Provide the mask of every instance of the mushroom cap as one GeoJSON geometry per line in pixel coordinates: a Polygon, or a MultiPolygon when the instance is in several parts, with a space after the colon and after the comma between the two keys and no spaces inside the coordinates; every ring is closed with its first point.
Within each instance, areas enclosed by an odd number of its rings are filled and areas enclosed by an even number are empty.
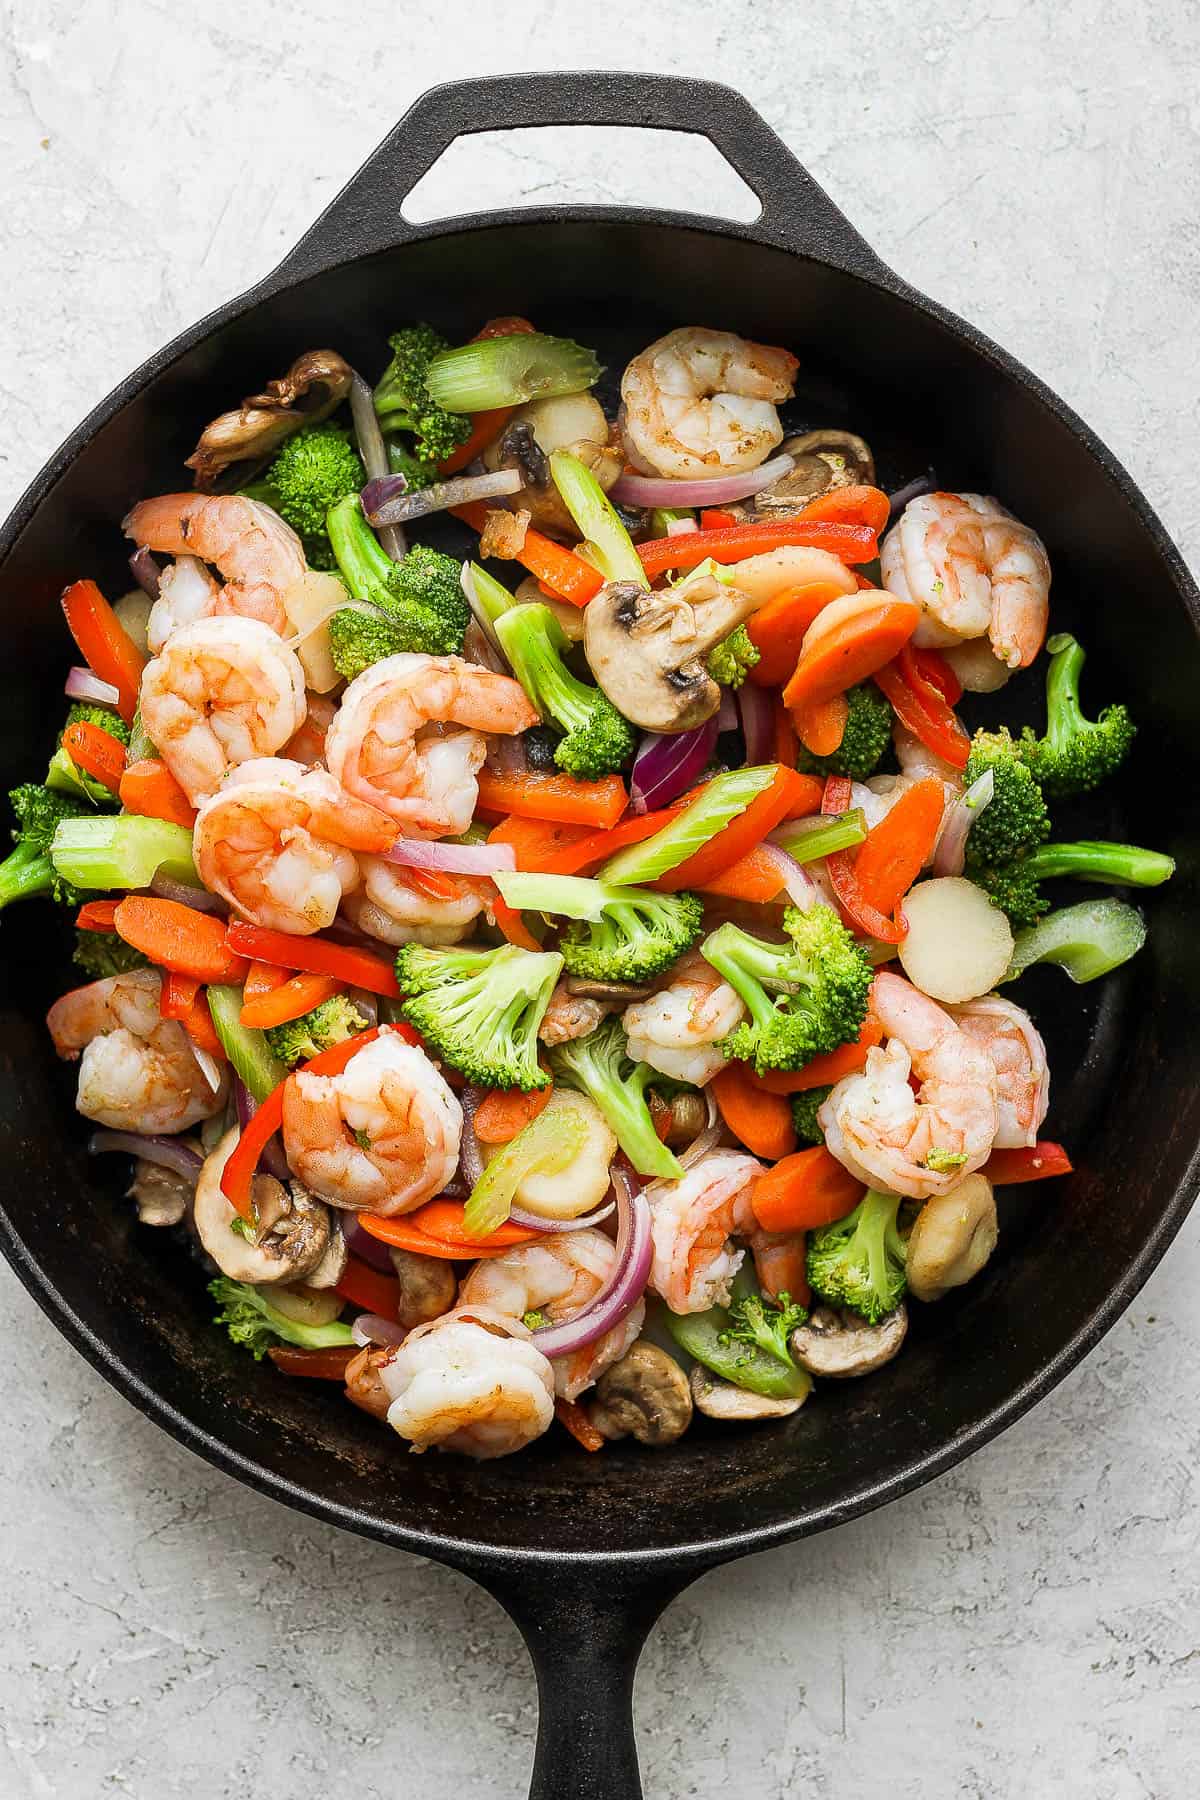
{"type": "Polygon", "coordinates": [[[700,1412],[714,1419],[745,1422],[790,1416],[803,1405],[805,1396],[794,1398],[773,1398],[749,1391],[717,1377],[701,1365],[697,1364],[691,1368],[690,1385],[694,1403],[700,1412]]]}
{"type": "Polygon", "coordinates": [[[916,1217],[908,1242],[907,1273],[909,1289],[918,1300],[931,1301],[941,1298],[950,1289],[964,1284],[983,1268],[999,1241],[997,1215],[992,1185],[983,1174],[975,1173],[966,1177],[947,1192],[927,1200],[916,1217]]]}
{"type": "Polygon", "coordinates": [[[193,454],[184,461],[194,472],[196,488],[210,492],[224,469],[235,462],[271,456],[284,440],[305,425],[321,422],[339,405],[349,391],[354,372],[339,354],[332,350],[312,350],[299,356],[283,378],[267,383],[264,393],[248,396],[239,408],[216,417],[204,430],[193,454]]]}
{"type": "Polygon", "coordinates": [[[606,1438],[617,1439],[632,1435],[640,1444],[660,1448],[678,1440],[690,1424],[693,1412],[692,1396],[687,1377],[675,1359],[649,1340],[640,1339],[600,1376],[590,1414],[592,1425],[606,1438]]]}
{"type": "Polygon", "coordinates": [[[438,1317],[454,1307],[457,1296],[458,1283],[453,1263],[397,1247],[391,1247],[389,1252],[400,1286],[397,1320],[402,1327],[409,1329],[438,1317]]]}
{"type": "Polygon", "coordinates": [[[269,1176],[255,1176],[254,1197],[260,1209],[260,1231],[268,1218],[272,1221],[261,1241],[243,1236],[232,1228],[237,1215],[221,1189],[221,1175],[240,1134],[235,1126],[224,1136],[204,1161],[197,1183],[193,1213],[195,1228],[204,1248],[224,1274],[233,1280],[259,1285],[304,1281],[316,1272],[329,1251],[332,1232],[329,1209],[297,1185],[289,1192],[269,1176]]]}
{"type": "Polygon", "coordinates": [[[586,607],[584,640],[588,663],[597,682],[620,712],[641,729],[670,734],[693,729],[718,712],[721,690],[705,668],[709,651],[756,609],[759,603],[727,580],[699,571],[664,591],[651,591],[631,581],[607,583],[586,607]]]}
{"type": "Polygon", "coordinates": [[[815,1308],[807,1321],[793,1332],[790,1342],[795,1360],[814,1375],[837,1379],[853,1378],[871,1373],[891,1360],[899,1351],[907,1332],[907,1309],[903,1303],[873,1326],[853,1311],[822,1306],[815,1308]]]}
{"type": "Polygon", "coordinates": [[[139,1223],[152,1226],[174,1226],[183,1220],[192,1202],[193,1184],[188,1178],[171,1169],[139,1159],[135,1163],[135,1173],[127,1194],[136,1201],[139,1223]]]}
{"type": "Polygon", "coordinates": [[[744,510],[747,518],[767,518],[785,516],[799,511],[812,500],[837,487],[851,485],[875,485],[874,455],[865,440],[856,434],[842,429],[825,427],[788,439],[779,448],[795,457],[794,467],[770,486],[756,494],[744,510]]]}

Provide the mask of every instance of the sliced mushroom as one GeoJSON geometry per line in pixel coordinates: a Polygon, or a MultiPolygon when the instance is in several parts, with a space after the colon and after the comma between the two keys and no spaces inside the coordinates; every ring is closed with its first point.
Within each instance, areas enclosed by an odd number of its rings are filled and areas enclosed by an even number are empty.
{"type": "Polygon", "coordinates": [[[524,485],[511,504],[528,511],[536,527],[574,538],[579,533],[551,478],[548,457],[553,451],[568,450],[589,468],[606,491],[620,475],[624,459],[610,441],[610,428],[599,402],[587,393],[534,400],[516,410],[499,438],[484,452],[483,463],[487,469],[514,468],[521,473],[524,485]]]}
{"type": "MultiPolygon", "coordinates": [[[[339,1220],[331,1210],[329,1216],[329,1239],[325,1250],[316,1266],[305,1274],[305,1283],[307,1287],[319,1289],[334,1288],[341,1279],[345,1271],[348,1259],[348,1251],[339,1220]]],[[[293,1183],[293,1192],[300,1192],[298,1184],[293,1183]]]]}
{"type": "Polygon", "coordinates": [[[595,678],[620,712],[643,729],[663,733],[679,733],[701,724],[719,710],[721,691],[704,666],[709,651],[755,611],[759,602],[727,581],[699,572],[663,592],[650,592],[631,582],[608,583],[586,608],[585,643],[588,662],[595,678]]]}
{"type": "Polygon", "coordinates": [[[692,1420],[693,1402],[688,1380],[678,1363],[661,1348],[641,1338],[621,1358],[606,1370],[597,1383],[595,1400],[590,1410],[591,1423],[604,1437],[614,1440],[631,1435],[641,1444],[651,1447],[663,1447],[680,1439],[692,1420]]]}
{"type": "Polygon", "coordinates": [[[233,1227],[238,1216],[220,1188],[221,1175],[240,1134],[234,1126],[206,1158],[197,1182],[193,1216],[196,1230],[204,1248],[228,1278],[259,1285],[301,1281],[317,1270],[328,1250],[331,1234],[329,1209],[298,1186],[289,1191],[271,1177],[256,1175],[252,1192],[259,1215],[259,1236],[244,1235],[233,1227]]]}
{"type": "Polygon", "coordinates": [[[787,440],[779,448],[795,457],[795,467],[769,487],[758,493],[741,511],[747,519],[787,516],[800,510],[812,500],[837,487],[849,485],[875,485],[875,464],[869,445],[858,434],[834,428],[821,428],[787,440]]]}
{"type": "Polygon", "coordinates": [[[573,996],[598,1000],[618,1002],[623,1005],[647,997],[654,991],[651,985],[642,983],[593,981],[581,978],[568,977],[565,983],[566,991],[573,996]]]}
{"type": "Polygon", "coordinates": [[[943,1195],[927,1200],[916,1217],[908,1242],[907,1273],[909,1289],[917,1299],[935,1301],[952,1288],[962,1285],[983,1269],[998,1241],[997,1213],[992,1186],[985,1176],[977,1173],[968,1176],[943,1195]]]}
{"type": "Polygon", "coordinates": [[[236,462],[271,456],[282,442],[304,425],[316,423],[328,416],[347,397],[354,372],[339,354],[331,350],[313,350],[300,355],[283,378],[268,383],[264,392],[247,397],[238,409],[220,415],[205,428],[194,451],[184,464],[194,470],[196,488],[210,492],[225,469],[236,462]]]}
{"type": "Polygon", "coordinates": [[[397,1318],[402,1327],[409,1329],[436,1318],[453,1308],[457,1295],[457,1280],[453,1264],[445,1260],[393,1247],[389,1252],[400,1286],[397,1318]]]}
{"type": "Polygon", "coordinates": [[[194,1184],[176,1171],[140,1159],[135,1162],[134,1178],[127,1193],[136,1202],[139,1222],[151,1226],[174,1226],[183,1220],[192,1201],[194,1184]]]}
{"type": "Polygon", "coordinates": [[[839,1379],[864,1376],[883,1366],[898,1353],[907,1332],[907,1310],[903,1304],[873,1326],[851,1310],[818,1306],[803,1325],[793,1332],[790,1343],[796,1361],[814,1375],[839,1379]]]}
{"type": "Polygon", "coordinates": [[[691,1393],[696,1407],[708,1417],[726,1421],[750,1421],[791,1416],[802,1406],[805,1398],[773,1398],[749,1391],[718,1377],[697,1363],[692,1368],[690,1376],[691,1393]]]}
{"type": "Polygon", "coordinates": [[[307,1284],[275,1284],[270,1285],[267,1297],[271,1306],[290,1320],[307,1326],[318,1327],[334,1322],[340,1316],[345,1304],[343,1298],[330,1288],[319,1289],[307,1284]]]}

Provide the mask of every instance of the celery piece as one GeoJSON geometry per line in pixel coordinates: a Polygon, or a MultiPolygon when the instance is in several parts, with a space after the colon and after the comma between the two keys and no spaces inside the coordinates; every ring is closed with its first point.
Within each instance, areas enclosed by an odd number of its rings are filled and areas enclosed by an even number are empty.
{"type": "Polygon", "coordinates": [[[861,845],[867,834],[865,816],[859,807],[835,816],[795,822],[785,829],[796,834],[785,838],[781,831],[777,836],[779,846],[798,863],[803,864],[834,853],[861,845]]]}
{"type": "Polygon", "coordinates": [[[651,539],[659,539],[669,535],[668,526],[673,523],[690,520],[695,524],[695,513],[693,509],[659,507],[651,510],[649,517],[648,534],[651,539]]]}
{"type": "Polygon", "coordinates": [[[578,458],[565,451],[555,451],[549,459],[552,478],[562,500],[585,541],[578,549],[581,554],[591,553],[590,557],[608,582],[625,581],[649,590],[650,583],[638,554],[621,519],[594,475],[578,458]]]}
{"type": "Polygon", "coordinates": [[[255,1102],[261,1104],[287,1076],[288,1070],[281,1060],[273,1056],[263,1031],[242,1026],[240,1019],[243,997],[242,988],[230,985],[210,985],[207,989],[209,1008],[214,1028],[230,1062],[255,1102]]]}
{"type": "Polygon", "coordinates": [[[775,780],[777,764],[753,766],[717,775],[700,790],[695,799],[652,837],[620,851],[597,871],[599,881],[625,885],[648,885],[693,855],[747,808],[775,780]]]}
{"type": "Polygon", "coordinates": [[[552,1175],[562,1173],[585,1149],[589,1136],[589,1123],[584,1111],[566,1093],[556,1096],[543,1112],[498,1151],[474,1186],[465,1207],[462,1221],[464,1234],[473,1238],[485,1238],[506,1222],[518,1187],[531,1174],[552,1175]]]}
{"type": "Polygon", "coordinates": [[[472,413],[523,404],[534,399],[579,393],[593,385],[603,371],[592,351],[570,340],[532,332],[476,341],[436,355],[429,364],[426,379],[426,393],[435,405],[450,413],[472,413]]]}
{"type": "Polygon", "coordinates": [[[609,896],[603,883],[587,878],[515,871],[497,872],[493,878],[505,902],[514,909],[545,912],[577,920],[597,922],[604,916],[604,905],[609,896]]]}
{"type": "Polygon", "coordinates": [[[475,595],[483,612],[492,624],[505,612],[511,609],[515,603],[513,594],[500,582],[477,563],[471,562],[469,566],[473,582],[475,595]]]}
{"type": "Polygon", "coordinates": [[[1016,935],[1012,960],[1002,982],[1014,980],[1036,963],[1052,963],[1062,967],[1073,982],[1086,983],[1108,973],[1129,960],[1142,948],[1147,934],[1144,919],[1137,909],[1122,901],[1108,897],[1061,908],[1016,935]]]}
{"type": "Polygon", "coordinates": [[[192,832],[181,825],[149,817],[121,815],[63,820],[57,828],[49,851],[57,872],[76,887],[108,890],[146,888],[159,871],[171,879],[199,887],[200,883],[192,859],[192,832]]]}

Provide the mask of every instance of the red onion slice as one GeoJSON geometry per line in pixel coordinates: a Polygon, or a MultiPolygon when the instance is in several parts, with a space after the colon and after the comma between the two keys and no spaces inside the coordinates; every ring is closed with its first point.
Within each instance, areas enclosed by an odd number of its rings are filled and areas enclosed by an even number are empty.
{"type": "Polygon", "coordinates": [[[474,844],[469,845],[398,838],[382,858],[393,865],[465,875],[486,876],[516,870],[515,850],[509,845],[474,844]]]}
{"type": "Polygon", "coordinates": [[[736,730],[738,723],[738,713],[734,694],[727,688],[722,688],[720,704],[717,716],[718,734],[736,730]]]}
{"type": "Polygon", "coordinates": [[[746,751],[746,765],[753,767],[773,760],[774,718],[770,695],[767,691],[748,681],[737,691],[736,700],[741,719],[746,751]]]}
{"type": "Polygon", "coordinates": [[[343,1235],[348,1251],[377,1271],[390,1275],[395,1275],[395,1267],[387,1245],[364,1229],[359,1223],[356,1214],[345,1212],[341,1215],[343,1235]]]}
{"type": "Polygon", "coordinates": [[[99,678],[89,667],[73,666],[69,671],[64,686],[65,695],[74,700],[93,702],[101,705],[116,706],[120,697],[117,687],[99,678]]]}
{"type": "Polygon", "coordinates": [[[360,496],[364,512],[372,525],[380,528],[405,522],[455,506],[513,495],[523,486],[523,478],[519,470],[504,469],[479,475],[466,475],[413,492],[397,491],[392,484],[405,478],[390,476],[368,482],[360,496]]]}
{"type": "Polygon", "coordinates": [[[155,602],[159,597],[160,569],[148,547],[141,544],[128,559],[128,565],[135,580],[144,593],[155,602]]]}
{"type": "Polygon", "coordinates": [[[571,1219],[551,1219],[514,1207],[510,1207],[509,1220],[523,1228],[546,1234],[565,1233],[599,1225],[614,1212],[617,1202],[611,1199],[593,1212],[571,1219]]]}
{"type": "Polygon", "coordinates": [[[672,735],[644,734],[635,760],[630,783],[631,809],[635,814],[642,814],[667,804],[694,783],[710,759],[719,731],[718,719],[714,717],[690,730],[672,735]]]}
{"type": "Polygon", "coordinates": [[[789,898],[803,913],[811,910],[823,897],[809,873],[784,850],[768,841],[763,841],[758,848],[762,855],[771,862],[780,876],[789,898]]]}
{"type": "MultiPolygon", "coordinates": [[[[355,372],[351,383],[350,402],[357,447],[368,478],[377,479],[390,474],[386,448],[376,412],[372,390],[361,376],[355,372]]],[[[407,541],[399,527],[392,525],[379,530],[379,540],[392,560],[402,560],[407,550],[407,541]]]]}
{"type": "Polygon", "coordinates": [[[484,1090],[468,1083],[462,1090],[460,1097],[463,1118],[459,1157],[458,1173],[466,1185],[468,1193],[472,1191],[484,1172],[484,1160],[474,1127],[474,1115],[484,1096],[484,1090]]]}
{"type": "Polygon", "coordinates": [[[228,910],[225,902],[218,896],[201,887],[176,880],[158,871],[150,882],[150,891],[158,897],[171,900],[203,913],[224,915],[228,910]]]}
{"type": "Polygon", "coordinates": [[[501,672],[510,673],[510,665],[505,655],[491,620],[479,599],[471,564],[469,560],[463,562],[460,576],[460,586],[471,610],[473,617],[481,632],[501,660],[501,672]]]}
{"type": "Polygon", "coordinates": [[[972,825],[994,797],[994,771],[989,768],[947,808],[943,818],[932,862],[933,876],[956,876],[962,873],[965,863],[965,846],[972,825]]]}
{"type": "Polygon", "coordinates": [[[795,459],[786,451],[750,471],[705,479],[683,480],[623,474],[609,491],[611,499],[618,504],[651,508],[715,507],[745,499],[772,485],[793,469],[795,459]]]}
{"type": "Polygon", "coordinates": [[[90,1136],[87,1147],[90,1156],[112,1152],[129,1154],[146,1162],[170,1169],[195,1185],[203,1164],[203,1158],[195,1149],[173,1137],[100,1130],[90,1136]]]}
{"type": "Polygon", "coordinates": [[[402,1326],[377,1314],[361,1313],[351,1323],[350,1329],[354,1342],[365,1348],[370,1346],[391,1347],[398,1345],[402,1342],[406,1334],[402,1326]]]}
{"type": "Polygon", "coordinates": [[[212,1054],[193,1042],[191,1046],[193,1056],[212,1092],[216,1094],[221,1087],[225,1075],[220,1064],[212,1054]]]}
{"type": "Polygon", "coordinates": [[[889,515],[885,531],[894,525],[909,503],[914,499],[936,491],[938,486],[935,471],[930,467],[925,474],[915,478],[889,496],[889,515]]]}
{"type": "Polygon", "coordinates": [[[644,1293],[652,1263],[651,1210],[643,1194],[626,1196],[618,1182],[618,1211],[621,1218],[612,1273],[589,1307],[566,1322],[535,1330],[532,1341],[549,1359],[570,1355],[603,1337],[624,1319],[644,1293]]]}

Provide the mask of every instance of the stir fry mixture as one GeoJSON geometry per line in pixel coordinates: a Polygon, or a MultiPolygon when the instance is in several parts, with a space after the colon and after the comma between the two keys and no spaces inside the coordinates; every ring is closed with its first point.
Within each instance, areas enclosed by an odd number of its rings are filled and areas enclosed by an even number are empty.
{"type": "Polygon", "coordinates": [[[132,1156],[139,1219],[190,1233],[209,1266],[218,1326],[289,1376],[330,1381],[409,1444],[490,1459],[519,1450],[560,1421],[589,1451],[621,1436],[662,1447],[702,1415],[737,1422],[794,1414],[818,1381],[869,1375],[902,1349],[909,1301],[931,1305],[978,1273],[998,1243],[996,1187],[1068,1172],[1065,1148],[1041,1136],[1051,1091],[1044,1043],[1014,984],[1035,963],[1090,982],[1135,955],[1146,928],[1129,900],[1057,883],[1153,888],[1173,873],[1169,857],[1129,844],[1073,840],[1050,814],[1118,769],[1135,733],[1127,709],[1082,695],[1082,646],[1062,633],[1046,642],[1044,729],[966,729],[956,709],[1036,663],[1047,632],[1051,569],[1042,539],[997,499],[917,480],[891,499],[877,487],[870,446],[842,425],[785,433],[798,362],[789,352],[702,327],[674,329],[630,361],[609,414],[592,391],[602,372],[591,350],[507,317],[455,347],[424,323],[398,331],[375,389],[332,350],[314,351],[206,428],[189,463],[195,487],[140,500],[124,521],[137,588],[111,604],[86,577],[61,602],[81,659],[65,681],[71,705],[44,781],[13,792],[16,848],[0,868],[0,906],[43,893],[74,911],[84,984],[55,1001],[47,1021],[57,1055],[78,1064],[77,1110],[96,1125],[91,1151],[132,1156]],[[448,543],[447,513],[479,535],[467,562],[408,536],[427,519],[448,543]]]}

